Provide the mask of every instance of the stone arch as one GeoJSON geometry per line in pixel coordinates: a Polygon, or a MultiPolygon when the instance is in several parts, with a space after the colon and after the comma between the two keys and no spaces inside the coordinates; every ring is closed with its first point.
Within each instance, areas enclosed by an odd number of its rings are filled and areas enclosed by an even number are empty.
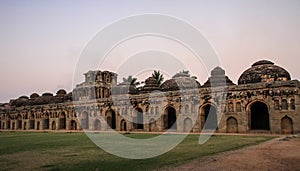
{"type": "Polygon", "coordinates": [[[229,102],[228,105],[228,111],[230,112],[234,112],[234,107],[232,102],[229,102]]]}
{"type": "Polygon", "coordinates": [[[157,105],[155,108],[155,114],[158,115],[159,113],[159,107],[157,105]]]}
{"type": "Polygon", "coordinates": [[[26,130],[27,128],[27,122],[24,122],[23,130],[26,130]]]}
{"type": "Polygon", "coordinates": [[[51,126],[52,128],[52,130],[56,130],[56,123],[57,122],[53,121],[51,126]]]}
{"type": "Polygon", "coordinates": [[[279,110],[280,109],[279,105],[279,101],[280,100],[276,99],[274,101],[274,110],[279,110]]]}
{"type": "Polygon", "coordinates": [[[136,113],[136,128],[139,129],[144,129],[144,121],[143,112],[141,108],[137,108],[135,109],[136,113]]]}
{"type": "Polygon", "coordinates": [[[293,134],[293,122],[291,118],[287,116],[284,116],[281,120],[281,133],[284,134],[293,134]]]}
{"type": "Polygon", "coordinates": [[[33,112],[30,116],[29,121],[29,129],[34,129],[35,127],[35,121],[33,112]]]}
{"type": "Polygon", "coordinates": [[[290,108],[291,110],[295,110],[296,106],[295,105],[295,101],[296,100],[292,99],[290,101],[290,108]]]}
{"type": "Polygon", "coordinates": [[[284,110],[288,110],[288,104],[286,99],[282,99],[281,104],[281,109],[284,110]]]}
{"type": "Polygon", "coordinates": [[[123,131],[127,131],[127,123],[123,118],[120,123],[120,130],[123,131]]]}
{"type": "Polygon", "coordinates": [[[149,121],[149,131],[151,132],[156,131],[156,120],[153,118],[152,117],[149,121]]]}
{"type": "Polygon", "coordinates": [[[11,129],[11,121],[9,117],[6,121],[6,129],[11,129]]]}
{"type": "Polygon", "coordinates": [[[186,132],[192,132],[192,126],[193,128],[192,121],[190,118],[185,118],[184,121],[184,127],[183,131],[186,132]]]}
{"type": "Polygon", "coordinates": [[[176,120],[177,120],[176,111],[173,107],[170,106],[165,109],[164,121],[164,125],[165,129],[175,129],[175,130],[177,129],[177,125],[176,120]]]}
{"type": "Polygon", "coordinates": [[[187,103],[185,106],[185,114],[189,113],[189,105],[187,103]]]}
{"type": "Polygon", "coordinates": [[[15,122],[13,120],[12,125],[12,130],[15,130],[15,122]]]}
{"type": "Polygon", "coordinates": [[[17,118],[17,129],[22,129],[22,116],[19,114],[17,118]]]}
{"type": "Polygon", "coordinates": [[[66,116],[65,112],[61,112],[59,116],[59,129],[66,129],[66,116]]]}
{"type": "Polygon", "coordinates": [[[241,102],[237,102],[236,105],[236,112],[241,112],[242,111],[241,102]]]}
{"type": "Polygon", "coordinates": [[[40,130],[40,121],[37,122],[36,130],[40,130]]]}
{"type": "Polygon", "coordinates": [[[218,129],[218,122],[217,109],[214,104],[209,103],[205,103],[207,104],[202,105],[200,109],[200,115],[201,125],[204,130],[213,130],[218,129]]]}
{"type": "Polygon", "coordinates": [[[81,119],[80,122],[82,129],[89,129],[89,115],[87,111],[83,111],[81,115],[81,119]]]}
{"type": "Polygon", "coordinates": [[[114,110],[110,109],[106,112],[106,119],[108,126],[107,124],[108,128],[115,129],[116,129],[116,114],[114,110]]]}
{"type": "Polygon", "coordinates": [[[43,121],[43,126],[44,128],[42,129],[49,129],[50,122],[49,118],[49,114],[47,112],[44,116],[43,121]]]}
{"type": "Polygon", "coordinates": [[[101,123],[99,119],[96,119],[94,122],[94,130],[101,130],[101,123]]]}
{"type": "Polygon", "coordinates": [[[227,133],[238,133],[238,123],[236,118],[231,116],[231,117],[228,118],[226,124],[226,129],[227,133]]]}
{"type": "Polygon", "coordinates": [[[249,128],[252,130],[270,130],[269,115],[269,109],[266,103],[261,101],[255,101],[247,105],[250,107],[248,108],[250,116],[249,117],[249,128]]]}
{"type": "Polygon", "coordinates": [[[77,130],[77,124],[75,120],[71,120],[70,123],[70,130],[77,130]]]}

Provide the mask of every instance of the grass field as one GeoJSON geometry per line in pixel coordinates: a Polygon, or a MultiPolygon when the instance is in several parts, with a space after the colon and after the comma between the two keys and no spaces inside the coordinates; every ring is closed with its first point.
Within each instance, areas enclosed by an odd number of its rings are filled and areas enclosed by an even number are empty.
{"type": "MultiPolygon", "coordinates": [[[[165,154],[157,157],[143,160],[136,160],[120,158],[105,152],[99,148],[83,133],[47,133],[25,132],[0,132],[0,170],[100,170],[150,170],[182,164],[193,159],[198,159],[205,156],[217,153],[240,148],[245,146],[252,145],[271,139],[273,137],[265,136],[237,136],[221,135],[213,136],[209,141],[202,145],[198,144],[199,135],[189,135],[182,143],[172,150],[165,154]]],[[[129,134],[125,136],[133,138],[149,138],[157,135],[149,134],[129,134]]]]}

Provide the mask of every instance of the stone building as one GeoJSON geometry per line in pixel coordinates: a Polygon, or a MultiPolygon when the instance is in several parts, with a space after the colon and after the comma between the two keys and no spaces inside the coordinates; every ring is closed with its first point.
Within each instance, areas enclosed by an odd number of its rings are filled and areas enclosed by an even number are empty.
{"type": "Polygon", "coordinates": [[[217,67],[211,71],[211,77],[202,85],[187,74],[179,73],[159,86],[153,77],[146,78],[144,86],[140,87],[125,82],[117,85],[117,74],[107,71],[90,71],[85,74],[85,81],[77,85],[72,92],[68,93],[64,90],[60,90],[54,95],[50,93],[45,93],[41,95],[34,93],[29,97],[23,96],[0,105],[0,129],[5,130],[86,130],[107,131],[111,130],[124,131],[142,131],[149,132],[153,131],[162,132],[167,130],[182,132],[186,131],[199,132],[216,128],[216,132],[241,133],[254,133],[259,132],[266,133],[285,134],[300,133],[300,117],[299,80],[291,80],[290,74],[284,69],[269,61],[262,60],[255,63],[240,76],[237,86],[225,75],[223,68],[217,67]]]}

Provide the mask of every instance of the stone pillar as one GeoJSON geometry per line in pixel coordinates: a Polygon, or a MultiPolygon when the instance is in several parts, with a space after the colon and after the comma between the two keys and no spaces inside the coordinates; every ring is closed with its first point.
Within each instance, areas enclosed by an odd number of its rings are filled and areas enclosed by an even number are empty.
{"type": "Polygon", "coordinates": [[[66,130],[70,130],[70,120],[72,119],[66,118],[66,124],[65,122],[66,126],[66,130]]]}

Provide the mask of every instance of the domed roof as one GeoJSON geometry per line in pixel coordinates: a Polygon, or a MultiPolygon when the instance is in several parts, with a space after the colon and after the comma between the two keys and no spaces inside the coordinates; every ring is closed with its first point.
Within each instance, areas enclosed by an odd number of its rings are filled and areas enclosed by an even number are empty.
{"type": "Polygon", "coordinates": [[[66,95],[67,94],[66,90],[62,89],[61,89],[57,91],[56,95],[66,95]]]}
{"type": "Polygon", "coordinates": [[[274,64],[273,62],[266,60],[261,60],[259,61],[254,63],[251,68],[250,68],[243,72],[239,79],[238,80],[238,84],[246,84],[264,82],[284,81],[291,79],[290,74],[283,68],[274,64]]]}
{"type": "Polygon", "coordinates": [[[145,82],[146,85],[150,85],[157,86],[156,81],[156,79],[154,77],[150,77],[146,79],[145,82]]]}
{"type": "Polygon", "coordinates": [[[190,77],[188,74],[182,73],[177,73],[171,78],[173,79],[166,80],[161,86],[161,88],[165,91],[171,91],[183,89],[188,89],[199,88],[201,86],[199,82],[195,79],[190,77]]]}
{"type": "Polygon", "coordinates": [[[155,90],[160,90],[160,88],[158,84],[157,85],[156,80],[154,77],[150,77],[145,80],[145,85],[143,87],[142,92],[151,92],[155,90]]]}
{"type": "Polygon", "coordinates": [[[34,93],[30,95],[30,99],[35,99],[39,97],[40,96],[36,93],[34,93]]]}
{"type": "Polygon", "coordinates": [[[43,97],[47,96],[52,97],[54,95],[51,93],[47,92],[42,94],[43,97]]]}

